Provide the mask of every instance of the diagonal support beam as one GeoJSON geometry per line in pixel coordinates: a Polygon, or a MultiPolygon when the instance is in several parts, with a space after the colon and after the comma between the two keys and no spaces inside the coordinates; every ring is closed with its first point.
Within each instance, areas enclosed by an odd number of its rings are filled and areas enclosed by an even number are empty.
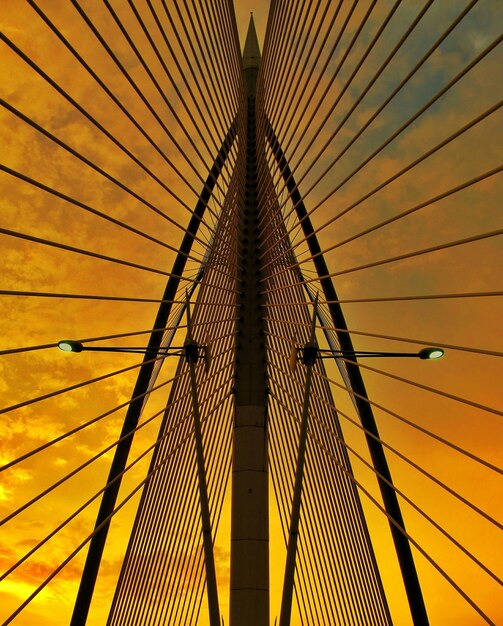
{"type": "Polygon", "coordinates": [[[120,436],[120,443],[117,445],[95,524],[95,533],[91,540],[71,620],[70,626],[85,626],[104,549],[112,515],[114,510],[132,442],[134,431],[138,424],[156,360],[167,323],[185,265],[213,190],[236,136],[236,124],[234,121],[218,153],[213,166],[208,176],[191,218],[167,283],[148,343],[147,349],[132,395],[133,400],[128,408],[120,436]]]}
{"type": "MultiPolygon", "coordinates": [[[[405,533],[405,525],[382,444],[380,440],[377,426],[370,403],[366,401],[368,397],[361,372],[355,356],[354,362],[347,362],[347,370],[351,388],[355,393],[355,400],[359,416],[365,431],[365,435],[374,467],[377,473],[377,478],[386,511],[390,517],[390,527],[403,579],[414,626],[428,626],[429,622],[421,588],[409,541],[405,533]]],[[[300,224],[311,254],[330,312],[334,328],[338,329],[337,334],[342,351],[354,353],[354,348],[334,286],[313,226],[284,153],[270,123],[266,124],[266,135],[290,195],[300,224]]]]}
{"type": "Polygon", "coordinates": [[[210,626],[220,626],[220,616],[212,536],[211,523],[207,487],[204,455],[197,389],[197,384],[195,368],[198,358],[198,344],[193,340],[189,298],[187,293],[186,305],[187,321],[187,338],[184,346],[185,356],[189,366],[190,382],[194,423],[194,431],[198,476],[204,556],[205,561],[206,581],[210,626]]]}
{"type": "Polygon", "coordinates": [[[287,552],[279,626],[290,626],[297,550],[302,494],[302,490],[308,429],[309,402],[313,368],[317,355],[317,347],[315,333],[317,314],[317,305],[318,295],[316,295],[309,340],[305,347],[303,360],[306,367],[306,378],[304,394],[296,469],[287,552]]]}

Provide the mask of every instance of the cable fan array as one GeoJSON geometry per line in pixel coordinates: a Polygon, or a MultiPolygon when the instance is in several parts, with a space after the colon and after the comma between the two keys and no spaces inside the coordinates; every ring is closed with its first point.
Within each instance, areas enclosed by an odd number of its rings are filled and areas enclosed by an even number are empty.
{"type": "MultiPolygon", "coordinates": [[[[501,434],[499,316],[501,301],[501,152],[497,142],[503,93],[494,78],[501,63],[500,6],[495,0],[468,0],[448,6],[440,0],[270,2],[268,17],[253,16],[265,32],[254,104],[261,305],[268,386],[267,425],[272,506],[270,514],[271,624],[279,616],[307,372],[301,358],[314,314],[318,348],[331,356],[313,364],[291,624],[412,624],[391,535],[410,545],[430,623],[501,622],[501,467],[498,443],[501,434]],[[446,350],[446,358],[436,364],[408,359],[356,359],[349,351],[411,352],[429,344],[446,350]],[[399,502],[404,519],[398,523],[382,501],[383,488],[399,502]],[[369,445],[383,449],[391,474],[376,469],[369,445]],[[362,415],[372,413],[378,432],[362,415]]],[[[91,584],[88,624],[208,624],[190,370],[182,348],[187,334],[187,301],[195,343],[212,353],[208,369],[199,357],[195,369],[220,609],[227,624],[231,464],[241,273],[249,261],[241,255],[248,116],[237,20],[244,8],[226,1],[59,3],[26,0],[4,16],[1,38],[5,90],[2,99],[2,267],[1,410],[2,624],[70,622],[82,577],[89,547],[102,543],[97,580],[91,584]],[[89,348],[78,354],[63,354],[56,345],[68,337],[89,348]],[[119,467],[115,450],[128,448],[119,467]],[[107,353],[128,346],[132,353],[107,353]]]]}

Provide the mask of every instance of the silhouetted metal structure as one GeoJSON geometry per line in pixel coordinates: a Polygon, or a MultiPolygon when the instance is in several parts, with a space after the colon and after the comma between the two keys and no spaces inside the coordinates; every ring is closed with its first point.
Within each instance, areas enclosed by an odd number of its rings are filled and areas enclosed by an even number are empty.
{"type": "MultiPolygon", "coordinates": [[[[70,181],[75,161],[103,183],[103,202],[118,202],[119,210],[90,203],[79,178],[72,191],[53,183],[11,163],[0,167],[7,178],[115,228],[174,255],[171,271],[57,239],[0,227],[2,237],[130,270],[148,272],[166,282],[161,298],[3,289],[1,296],[120,303],[147,303],[158,308],[152,328],[58,343],[64,351],[86,352],[142,353],[141,363],[8,405],[1,413],[16,412],[137,369],[131,399],[5,462],[2,472],[42,456],[119,410],[124,422],[118,438],[5,516],[3,525],[12,522],[108,452],[113,455],[107,477],[96,493],[11,565],[1,579],[13,575],[92,503],[99,502],[96,520],[88,535],[2,623],[9,625],[88,544],[70,626],[89,626],[110,527],[116,515],[137,493],[139,500],[107,619],[107,626],[196,625],[207,612],[210,626],[269,626],[277,614],[278,626],[290,626],[296,614],[301,624],[390,626],[394,620],[381,570],[384,561],[398,562],[413,626],[430,624],[414,558],[419,554],[488,625],[496,623],[406,529],[401,501],[425,520],[494,586],[503,584],[496,573],[393,482],[385,449],[463,506],[492,531],[503,528],[495,517],[380,436],[375,408],[494,476],[503,473],[497,465],[417,422],[374,402],[365,385],[362,368],[486,415],[502,415],[498,409],[360,362],[359,357],[431,357],[431,350],[400,351],[396,342],[430,343],[348,326],[333,278],[491,239],[502,234],[501,228],[381,258],[344,268],[334,267],[329,253],[496,176],[503,168],[495,165],[392,216],[373,216],[354,234],[338,233],[333,242],[325,233],[341,218],[492,118],[502,106],[495,102],[405,165],[371,184],[355,199],[345,199],[345,186],[370,164],[483,61],[492,59],[502,35],[478,43],[472,59],[409,116],[395,110],[386,135],[379,126],[361,157],[359,139],[457,29],[481,20],[475,0],[447,15],[444,33],[388,81],[382,103],[372,92],[416,30],[442,2],[428,1],[411,16],[399,1],[384,7],[375,2],[271,2],[262,58],[252,15],[241,55],[233,3],[116,3],[86,9],[73,0],[71,19],[28,0],[29,8],[75,67],[86,74],[122,117],[103,123],[101,102],[84,103],[47,71],[35,52],[23,51],[16,26],[1,34],[2,46],[66,105],[88,133],[97,133],[114,151],[109,163],[88,140],[79,149],[54,127],[21,110],[19,89],[0,102],[10,119],[71,159],[67,172],[70,181]],[[386,551],[377,545],[361,494],[381,513],[393,536],[386,551]],[[146,417],[151,396],[166,385],[170,392],[159,413],[146,417]],[[345,125],[367,96],[371,99],[370,111],[356,130],[345,125]],[[392,349],[355,350],[355,336],[380,342],[393,341],[392,349]],[[271,603],[272,582],[282,567],[285,556],[281,606],[271,603]],[[355,461],[375,478],[382,503],[352,466],[355,461]],[[110,85],[88,59],[98,57],[115,69],[110,85]],[[138,432],[160,421],[147,447],[137,452],[138,432]],[[141,460],[145,475],[121,500],[125,485],[141,460]],[[230,517],[229,538],[216,540],[225,517],[230,517]],[[341,424],[343,420],[356,429],[361,440],[356,444],[341,424]],[[129,348],[107,344],[127,338],[137,342],[129,348]],[[371,68],[369,81],[357,83],[367,62],[371,68]],[[279,531],[270,533],[274,503],[279,531]],[[324,223],[312,215],[325,206],[324,223]],[[280,531],[284,542],[271,547],[280,531]],[[78,40],[84,25],[89,39],[78,40]]],[[[501,296],[501,291],[446,294],[376,295],[347,302],[453,301],[501,296]]],[[[471,356],[502,356],[494,350],[447,343],[442,347],[471,356]]],[[[6,359],[55,347],[48,343],[0,351],[6,359]]]]}
{"type": "MultiPolygon", "coordinates": [[[[283,287],[287,292],[292,281],[291,299],[300,298],[310,303],[309,293],[295,288],[295,276],[302,277],[286,233],[270,176],[265,165],[266,141],[270,142],[309,244],[327,301],[336,301],[335,290],[294,180],[272,130],[265,117],[262,98],[256,93],[260,70],[260,51],[252,16],[243,52],[243,88],[242,109],[238,114],[244,136],[239,137],[241,156],[236,163],[236,170],[243,169],[241,198],[228,210],[236,229],[236,258],[238,265],[236,276],[236,344],[234,374],[234,410],[232,444],[232,481],[230,579],[230,626],[268,626],[270,613],[269,590],[269,538],[268,381],[265,300],[275,301],[264,296],[262,282],[275,277],[274,267],[278,240],[295,270],[283,287]],[[271,221],[279,234],[268,238],[271,221]]],[[[304,401],[299,458],[290,525],[290,541],[287,559],[280,626],[288,626],[290,622],[304,467],[311,374],[315,359],[309,360],[304,401]]],[[[362,585],[362,579],[372,571],[377,583],[361,593],[359,612],[378,623],[389,623],[390,619],[357,494],[353,492],[354,505],[364,532],[354,543],[367,552],[368,571],[361,570],[351,583],[355,588],[362,585]],[[377,617],[373,612],[381,604],[377,617]]],[[[406,540],[397,546],[407,586],[412,576],[414,587],[407,592],[419,606],[412,607],[416,625],[428,623],[410,549],[406,540]]],[[[374,421],[363,424],[369,433],[369,446],[380,454],[376,470],[387,480],[383,488],[395,496],[388,512],[393,523],[403,524],[374,421]]],[[[352,390],[358,394],[366,394],[356,361],[347,370],[352,390]]],[[[140,619],[141,603],[137,603],[136,617],[131,616],[131,607],[124,602],[124,612],[114,611],[112,624],[123,623],[127,616],[134,621],[140,619]]],[[[205,550],[204,564],[208,583],[214,580],[214,564],[205,550]]],[[[344,324],[342,312],[334,302],[331,310],[333,326],[344,324]]],[[[158,507],[158,498],[151,502],[146,497],[137,514],[143,516],[144,507],[158,507]]],[[[344,350],[353,350],[348,333],[340,335],[344,350]]],[[[129,585],[137,583],[142,575],[132,568],[129,585]]],[[[359,407],[364,406],[363,415],[373,415],[369,403],[359,401],[359,407]]],[[[210,599],[210,623],[214,626],[217,620],[211,606],[216,603],[210,599]]],[[[347,471],[352,472],[347,456],[342,455],[347,471]]],[[[311,325],[311,343],[315,332],[316,315],[311,325]]],[[[292,320],[302,323],[303,317],[294,312],[292,320]]],[[[200,278],[202,287],[209,279],[207,273],[200,278]]],[[[124,592],[119,583],[116,598],[124,592]]],[[[355,575],[362,566],[354,562],[355,575]]],[[[150,528],[142,528],[141,533],[151,533],[150,528]]],[[[127,558],[124,567],[132,566],[127,558]]],[[[208,588],[209,598],[215,594],[208,588]]],[[[130,585],[125,593],[132,594],[130,585]]],[[[348,534],[344,541],[352,542],[348,534]]]]}

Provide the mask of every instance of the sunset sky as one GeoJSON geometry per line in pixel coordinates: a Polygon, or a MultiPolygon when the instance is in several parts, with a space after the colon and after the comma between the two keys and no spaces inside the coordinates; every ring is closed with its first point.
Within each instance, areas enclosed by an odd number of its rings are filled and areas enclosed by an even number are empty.
{"type": "MultiPolygon", "coordinates": [[[[501,524],[503,511],[500,473],[419,430],[424,429],[494,466],[500,466],[503,435],[501,407],[502,299],[502,183],[501,42],[430,106],[426,104],[500,36],[503,13],[499,0],[479,0],[347,151],[346,147],[392,92],[470,3],[466,0],[436,0],[351,114],[347,115],[427,1],[403,0],[354,78],[352,74],[395,2],[362,0],[351,14],[346,1],[324,46],[320,43],[339,3],[330,2],[321,29],[303,73],[289,71],[303,47],[292,46],[281,19],[276,23],[277,65],[264,71],[265,110],[286,154],[315,227],[357,350],[414,351],[425,345],[445,346],[446,358],[434,364],[413,359],[362,360],[362,372],[383,440],[402,455],[387,453],[395,485],[497,576],[503,577],[501,530],[404,460],[404,456],[501,524]],[[480,121],[394,180],[401,170],[480,117],[480,121]],[[361,169],[354,171],[422,107],[426,109],[361,169]],[[405,212],[410,214],[370,233],[363,232],[405,212]],[[333,55],[332,46],[347,15],[349,22],[333,55]],[[428,252],[430,248],[471,238],[475,241],[428,252]],[[363,19],[366,23],[347,56],[343,56],[363,19]]],[[[141,359],[136,354],[63,354],[55,346],[60,339],[88,339],[135,333],[130,337],[105,340],[102,345],[144,346],[194,204],[238,106],[233,80],[223,70],[237,67],[234,57],[208,85],[208,98],[199,98],[200,113],[179,74],[184,71],[190,86],[196,83],[180,53],[176,30],[186,42],[175,9],[181,2],[167,1],[174,22],[164,21],[169,41],[182,63],[177,69],[144,0],[135,2],[176,79],[177,94],[126,1],[111,2],[168,97],[165,102],[100,0],[87,0],[81,4],[171,134],[170,139],[70,2],[63,0],[1,0],[0,209],[0,455],[2,466],[68,431],[129,401],[141,359]],[[30,5],[37,4],[137,122],[135,126],[30,5]],[[68,100],[77,102],[163,183],[157,182],[68,100]],[[22,238],[21,234],[144,266],[132,267],[22,238]],[[136,193],[131,194],[42,133],[43,129],[136,193]],[[32,404],[27,401],[101,376],[102,380],[32,404]],[[15,46],[66,92],[66,99],[15,51],[15,46]],[[147,299],[151,302],[65,297],[61,294],[147,299]],[[146,237],[99,217],[96,211],[141,231],[146,237]],[[59,297],[11,294],[16,291],[55,294],[59,297]],[[185,97],[195,115],[193,121],[181,103],[185,97]],[[155,138],[159,151],[152,147],[145,135],[155,138]]],[[[1,472],[0,507],[2,519],[118,439],[125,411],[122,407],[81,432],[1,472]]],[[[104,486],[113,452],[108,452],[1,528],[0,561],[4,572],[104,486]]],[[[503,596],[500,585],[443,536],[409,504],[401,500],[407,531],[495,623],[503,623],[503,596]]],[[[0,583],[0,618],[5,620],[92,530],[98,506],[95,501],[0,583]]],[[[70,617],[86,553],[83,549],[12,623],[19,626],[66,624],[70,617]]],[[[486,623],[418,551],[413,550],[432,626],[475,626],[486,623]]],[[[89,626],[105,624],[138,501],[137,493],[114,518],[88,622],[89,626]]],[[[386,520],[363,492],[361,497],[395,626],[412,624],[386,520]]],[[[271,625],[279,612],[285,548],[271,488],[271,625]]],[[[215,543],[221,607],[227,625],[230,515],[227,496],[215,543]]],[[[252,10],[260,44],[264,47],[269,1],[234,0],[241,50],[252,10]]],[[[356,415],[348,394],[334,385],[333,395],[347,443],[367,458],[361,431],[343,415],[356,415]]],[[[131,459],[153,445],[161,419],[154,419],[136,434],[131,459]]],[[[306,244],[291,220],[294,250],[308,279],[314,278],[306,244]]],[[[121,493],[125,497],[146,477],[149,454],[127,473],[121,493]]],[[[353,456],[355,479],[379,500],[375,475],[353,456]]],[[[151,394],[143,419],[160,414],[169,396],[169,382],[151,394]]],[[[186,268],[190,276],[198,269],[213,222],[210,216],[186,268]]],[[[302,25],[306,3],[287,2],[292,23],[302,25]]],[[[173,378],[176,363],[167,359],[155,384],[161,385],[173,378]]],[[[282,183],[274,178],[286,214],[290,209],[282,183]]],[[[224,190],[237,155],[233,152],[223,174],[224,190]]],[[[223,191],[218,189],[209,209],[220,212],[223,191]]],[[[190,2],[191,16],[200,13],[200,2],[190,2]]],[[[327,374],[338,381],[335,365],[327,364],[327,374]]],[[[208,624],[205,600],[199,624],[208,624]]],[[[185,339],[185,327],[176,335],[175,346],[185,339]]],[[[197,49],[188,56],[204,62],[197,49]]],[[[291,626],[301,624],[295,609],[291,626]]]]}

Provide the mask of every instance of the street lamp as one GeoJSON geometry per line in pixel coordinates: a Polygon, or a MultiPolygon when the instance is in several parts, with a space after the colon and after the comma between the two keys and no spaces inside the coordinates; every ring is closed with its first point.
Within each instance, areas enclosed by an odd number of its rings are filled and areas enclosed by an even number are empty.
{"type": "Polygon", "coordinates": [[[444,356],[444,349],[437,347],[426,347],[416,352],[400,352],[378,351],[355,351],[324,349],[319,349],[316,342],[308,342],[302,349],[293,345],[290,356],[290,367],[293,372],[299,359],[298,354],[300,350],[302,354],[301,359],[304,364],[307,364],[310,360],[318,358],[324,359],[331,358],[344,358],[353,359],[357,357],[364,358],[388,357],[399,358],[418,358],[424,360],[438,360],[444,356]]]}
{"type": "MultiPolygon", "coordinates": [[[[82,342],[73,340],[62,340],[57,343],[58,348],[64,352],[72,352],[79,353],[83,351],[124,353],[145,354],[150,354],[164,356],[187,356],[187,344],[182,347],[171,346],[167,347],[152,348],[136,347],[92,346],[85,346],[82,342]]],[[[189,347],[191,351],[190,355],[196,363],[199,356],[204,359],[205,371],[208,372],[211,364],[211,341],[208,335],[206,345],[202,345],[192,341],[189,347]]]]}
{"type": "MultiPolygon", "coordinates": [[[[293,497],[292,501],[290,525],[281,606],[279,626],[289,626],[290,622],[294,583],[296,557],[301,505],[303,477],[308,429],[309,397],[314,364],[318,358],[345,358],[354,359],[358,357],[409,357],[425,360],[433,360],[440,359],[444,354],[444,350],[437,347],[426,347],[417,352],[354,351],[325,349],[319,349],[315,336],[315,330],[318,296],[316,295],[314,302],[314,307],[309,340],[302,348],[293,345],[290,356],[290,368],[294,372],[300,359],[306,367],[306,377],[299,440],[293,497]],[[302,355],[299,360],[299,351],[302,355]]],[[[401,518],[396,514],[389,519],[397,519],[403,525],[401,518]]],[[[375,470],[379,472],[377,465],[375,470]]],[[[386,465],[386,473],[389,473],[386,465]]]]}
{"type": "Polygon", "coordinates": [[[65,352],[80,352],[85,348],[81,342],[70,340],[64,340],[59,342],[58,343],[58,348],[65,352]]]}
{"type": "Polygon", "coordinates": [[[425,348],[419,351],[417,355],[420,359],[438,360],[444,356],[444,350],[440,348],[430,347],[429,348],[425,348]]]}
{"type": "Polygon", "coordinates": [[[173,346],[156,348],[136,347],[95,346],[88,346],[79,341],[71,340],[63,340],[58,342],[58,348],[64,352],[73,352],[78,353],[83,351],[104,352],[124,353],[147,354],[157,354],[166,356],[171,355],[181,356],[183,353],[183,347],[177,347],[173,346]]]}
{"type": "MultiPolygon", "coordinates": [[[[151,363],[159,357],[172,356],[185,356],[189,365],[195,426],[197,455],[204,544],[208,593],[210,599],[210,617],[212,626],[219,626],[218,601],[210,520],[201,432],[195,374],[195,366],[200,357],[204,360],[205,373],[208,373],[211,363],[211,338],[207,334],[206,345],[201,345],[192,339],[189,305],[189,300],[187,294],[188,338],[183,347],[168,346],[144,347],[88,346],[80,341],[66,339],[58,342],[57,347],[62,351],[79,353],[84,351],[126,353],[152,355],[151,363]]],[[[134,391],[130,407],[139,406],[137,413],[132,420],[133,411],[127,413],[123,426],[120,438],[117,443],[107,483],[105,487],[81,581],[72,619],[71,626],[84,626],[100,565],[107,534],[109,521],[113,514],[122,474],[127,470],[126,463],[133,436],[148,389],[146,385],[146,391],[136,395],[134,391]]],[[[150,362],[145,358],[142,367],[150,362]]]]}

